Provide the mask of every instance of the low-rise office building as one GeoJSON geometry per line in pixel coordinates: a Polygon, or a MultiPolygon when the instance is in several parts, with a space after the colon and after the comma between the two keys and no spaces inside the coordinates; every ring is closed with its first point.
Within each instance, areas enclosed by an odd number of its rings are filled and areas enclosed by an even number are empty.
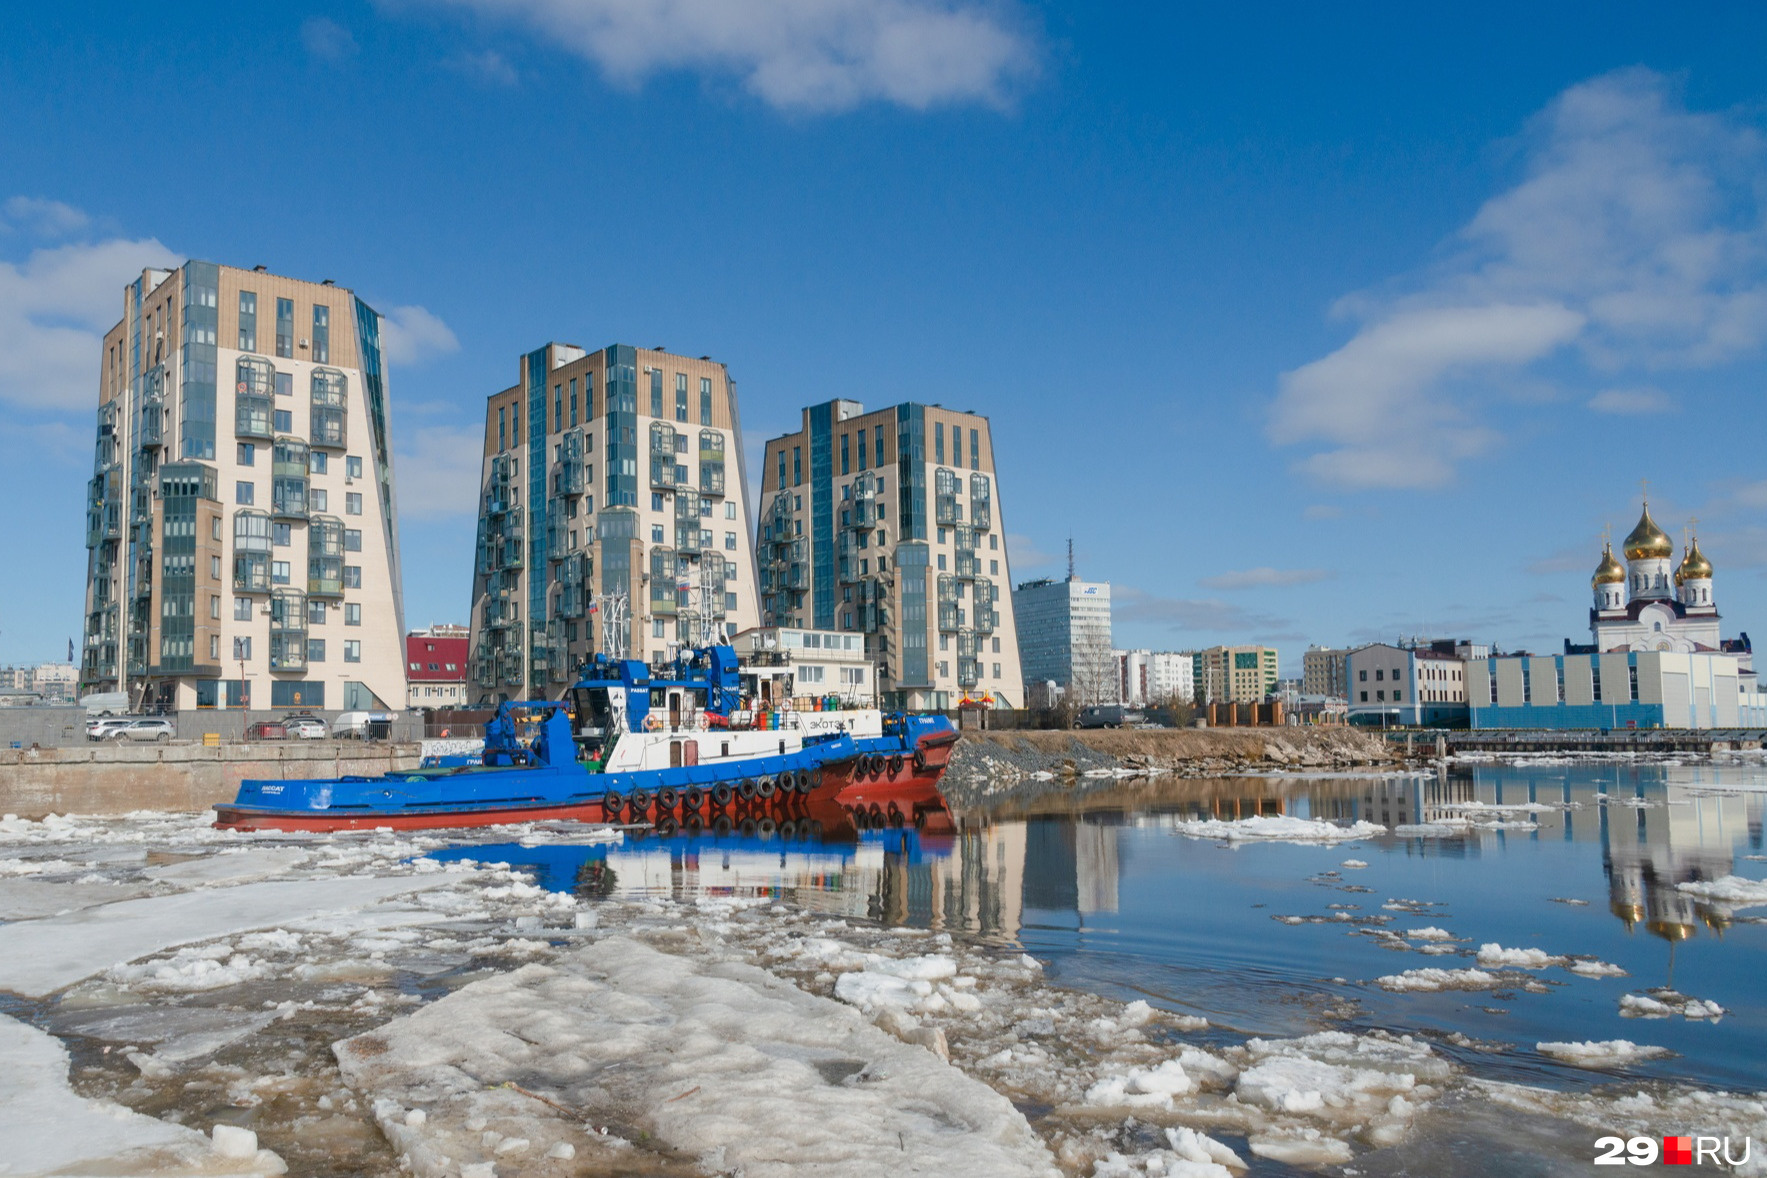
{"type": "Polygon", "coordinates": [[[1465,667],[1468,658],[1487,656],[1489,647],[1460,640],[1418,641],[1402,644],[1370,644],[1351,651],[1345,663],[1349,682],[1348,717],[1352,724],[1379,726],[1463,727],[1467,722],[1465,667]]]}
{"type": "Polygon", "coordinates": [[[1143,706],[1190,702],[1193,698],[1194,655],[1188,652],[1137,650],[1114,651],[1118,692],[1116,701],[1129,706],[1143,706]]]}
{"type": "Polygon", "coordinates": [[[1596,654],[1532,655],[1522,654],[1471,660],[1466,669],[1471,727],[1480,729],[1507,728],[1543,729],[1722,728],[1767,726],[1767,699],[1750,688],[1735,655],[1715,652],[1651,651],[1620,651],[1596,654]]]}
{"type": "Polygon", "coordinates": [[[1303,654],[1303,671],[1300,689],[1302,694],[1347,699],[1349,690],[1347,664],[1350,648],[1333,648],[1311,645],[1303,654]]]}
{"type": "Polygon", "coordinates": [[[410,685],[410,707],[422,709],[454,709],[467,707],[467,665],[470,646],[468,628],[456,625],[439,625],[410,633],[406,639],[407,675],[410,685]]]}

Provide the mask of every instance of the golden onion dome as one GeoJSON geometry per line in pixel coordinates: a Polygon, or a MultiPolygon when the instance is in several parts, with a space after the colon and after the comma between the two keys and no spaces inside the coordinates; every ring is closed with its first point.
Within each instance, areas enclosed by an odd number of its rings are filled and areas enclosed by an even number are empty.
{"type": "Polygon", "coordinates": [[[1673,555],[1673,544],[1671,539],[1651,518],[1646,504],[1637,525],[1625,539],[1623,547],[1627,560],[1666,559],[1673,555]]]}
{"type": "Polygon", "coordinates": [[[1676,571],[1675,578],[1677,585],[1691,580],[1712,579],[1712,566],[1700,550],[1696,536],[1676,571]]]}
{"type": "Polygon", "coordinates": [[[1626,579],[1626,571],[1612,553],[1611,546],[1604,544],[1604,551],[1602,559],[1592,577],[1592,587],[1610,583],[1624,583],[1626,579]]]}

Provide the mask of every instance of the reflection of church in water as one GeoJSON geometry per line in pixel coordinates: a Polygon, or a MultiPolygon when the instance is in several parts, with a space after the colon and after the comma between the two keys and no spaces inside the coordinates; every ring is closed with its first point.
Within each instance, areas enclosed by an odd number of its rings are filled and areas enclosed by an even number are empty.
{"type": "Polygon", "coordinates": [[[1637,809],[1611,801],[1604,809],[1604,867],[1608,875],[1610,910],[1632,930],[1640,927],[1672,943],[1691,938],[1701,927],[1721,935],[1732,921],[1729,907],[1701,900],[1679,889],[1679,884],[1719,879],[1733,873],[1738,846],[1761,849],[1763,832],[1761,799],[1759,794],[1705,793],[1698,789],[1712,768],[1669,768],[1665,803],[1637,809]]]}

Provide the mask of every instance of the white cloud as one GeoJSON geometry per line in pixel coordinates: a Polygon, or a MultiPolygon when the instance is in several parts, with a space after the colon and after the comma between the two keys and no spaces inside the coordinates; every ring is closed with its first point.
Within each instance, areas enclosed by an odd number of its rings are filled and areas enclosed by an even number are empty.
{"type": "MultiPolygon", "coordinates": [[[[1451,481],[1460,463],[1486,452],[1501,439],[1480,414],[1493,397],[1528,400],[1529,366],[1568,350],[1589,374],[1716,365],[1757,348],[1767,334],[1767,153],[1758,131],[1734,115],[1689,112],[1659,74],[1634,68],[1590,80],[1563,93],[1531,123],[1525,135],[1525,179],[1487,202],[1452,242],[1444,262],[1397,282],[1395,292],[1342,299],[1337,310],[1361,321],[1356,334],[1337,351],[1283,375],[1268,429],[1274,443],[1321,447],[1299,465],[1325,482],[1354,487],[1432,487],[1451,481]]],[[[1611,397],[1592,408],[1615,412],[1626,398],[1611,397]]]]}
{"type": "Polygon", "coordinates": [[[978,0],[649,0],[404,0],[460,8],[523,26],[557,47],[593,63],[615,85],[635,87],[655,73],[677,70],[736,77],[747,90],[777,109],[820,112],[845,110],[875,100],[919,110],[942,105],[972,103],[1003,106],[1013,82],[1034,69],[1034,51],[1001,2],[978,0]]]}
{"type": "Polygon", "coordinates": [[[406,519],[476,518],[482,474],[484,439],[482,427],[432,425],[394,431],[399,443],[395,457],[399,514],[406,519]]]}
{"type": "Polygon", "coordinates": [[[519,75],[511,63],[501,54],[492,49],[477,53],[465,52],[451,56],[443,61],[444,66],[482,85],[511,87],[520,83],[519,75]]]}
{"type": "Polygon", "coordinates": [[[438,355],[457,352],[460,346],[457,338],[445,322],[422,306],[394,306],[382,316],[382,342],[383,354],[389,364],[413,365],[438,355]]]}
{"type": "Polygon", "coordinates": [[[7,231],[17,228],[44,238],[71,236],[85,230],[92,221],[86,213],[63,202],[19,195],[8,199],[0,209],[5,221],[0,224],[0,229],[7,231]]]}
{"type": "Polygon", "coordinates": [[[1278,569],[1270,567],[1260,567],[1246,570],[1232,571],[1199,580],[1198,584],[1205,588],[1229,591],[1256,587],[1287,587],[1315,583],[1333,578],[1337,574],[1327,569],[1278,569]]]}
{"type": "Polygon", "coordinates": [[[1646,415],[1672,412],[1676,407],[1674,401],[1661,390],[1648,387],[1614,388],[1601,391],[1586,402],[1589,408],[1598,412],[1617,415],[1646,415]]]}
{"type": "Polygon", "coordinates": [[[36,249],[22,263],[0,262],[0,401],[31,409],[62,411],[96,408],[103,333],[121,319],[124,286],[148,268],[170,268],[180,260],[157,240],[129,240],[119,238],[36,249]]]}
{"type": "Polygon", "coordinates": [[[324,17],[311,17],[302,22],[300,29],[300,38],[307,52],[316,58],[331,63],[339,63],[353,56],[360,50],[351,32],[336,22],[324,17]]]}
{"type": "Polygon", "coordinates": [[[1113,590],[1113,620],[1118,623],[1161,625],[1174,630],[1207,633],[1255,633],[1267,641],[1299,639],[1288,619],[1249,611],[1238,605],[1216,599],[1174,599],[1149,594],[1132,586],[1114,585],[1113,590]]]}
{"type": "Polygon", "coordinates": [[[1303,518],[1307,520],[1326,520],[1342,518],[1343,513],[1342,508],[1332,504],[1311,504],[1303,510],[1303,518]]]}

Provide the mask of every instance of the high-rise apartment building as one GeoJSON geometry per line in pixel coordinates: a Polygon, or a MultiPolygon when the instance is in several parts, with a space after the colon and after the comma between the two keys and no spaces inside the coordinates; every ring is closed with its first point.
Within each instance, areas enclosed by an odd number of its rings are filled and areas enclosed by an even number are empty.
{"type": "Polygon", "coordinates": [[[380,348],[381,317],[348,289],[193,260],[175,270],[148,270],[124,288],[124,315],[104,337],[94,471],[87,498],[89,564],[81,680],[85,690],[128,690],[135,706],[203,707],[401,708],[407,706],[401,592],[386,383],[380,348]]]}
{"type": "Polygon", "coordinates": [[[476,702],[559,695],[594,652],[661,663],[685,649],[725,639],[759,620],[736,387],[722,363],[618,344],[597,351],[551,342],[520,358],[517,384],[488,398],[472,612],[470,697],[476,702]]]}
{"type": "Polygon", "coordinates": [[[989,423],[986,417],[911,402],[868,413],[857,401],[835,400],[804,409],[801,431],[768,441],[764,460],[759,548],[763,622],[774,626],[864,633],[866,655],[877,668],[877,687],[884,706],[912,709],[945,709],[971,698],[1010,707],[1022,701],[1019,658],[1010,596],[999,592],[1010,578],[989,423]]]}
{"type": "Polygon", "coordinates": [[[1196,652],[1193,658],[1193,680],[1197,703],[1259,702],[1276,689],[1278,678],[1278,654],[1275,649],[1257,646],[1219,646],[1196,652]]]}
{"type": "Polygon", "coordinates": [[[1111,591],[1108,583],[1083,581],[1070,574],[1066,580],[1038,579],[1021,584],[1011,593],[1026,684],[1055,684],[1071,703],[1090,705],[1120,700],[1120,671],[1112,649],[1111,591]]]}

